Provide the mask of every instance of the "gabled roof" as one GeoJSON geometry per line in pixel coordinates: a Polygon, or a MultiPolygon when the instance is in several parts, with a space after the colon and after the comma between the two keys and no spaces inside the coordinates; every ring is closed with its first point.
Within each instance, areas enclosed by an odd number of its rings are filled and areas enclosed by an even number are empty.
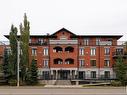
{"type": "MultiPolygon", "coordinates": [[[[77,35],[68,30],[64,28],[63,28],[50,35],[30,35],[30,37],[37,37],[38,39],[38,37],[51,38],[56,38],[56,35],[54,34],[58,34],[57,33],[62,31],[63,32],[67,32],[71,34],[72,34],[71,37],[72,38],[85,37],[110,37],[111,39],[111,37],[119,39],[124,35],[77,35]]],[[[7,38],[9,38],[9,35],[3,35],[7,38]]],[[[20,37],[20,35],[17,36],[20,37]]]]}
{"type": "MultiPolygon", "coordinates": [[[[53,35],[30,35],[30,37],[34,37],[37,38],[41,37],[46,38],[55,38],[57,36],[53,35]]],[[[5,37],[9,39],[9,35],[4,35],[5,37]]],[[[18,38],[20,38],[20,35],[17,35],[18,38]]]]}
{"type": "Polygon", "coordinates": [[[50,35],[53,35],[57,34],[57,33],[62,31],[67,32],[71,34],[76,36],[77,35],[68,30],[64,28],[61,29],[50,35]]]}
{"type": "Polygon", "coordinates": [[[71,36],[72,38],[85,37],[107,37],[120,39],[123,35],[78,35],[76,36],[71,36]]]}

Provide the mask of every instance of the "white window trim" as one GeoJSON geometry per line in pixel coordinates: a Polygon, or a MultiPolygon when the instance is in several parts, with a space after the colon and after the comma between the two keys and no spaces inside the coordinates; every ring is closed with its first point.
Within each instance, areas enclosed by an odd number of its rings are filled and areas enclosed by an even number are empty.
{"type": "Polygon", "coordinates": [[[49,48],[44,48],[43,50],[43,54],[44,56],[48,56],[49,54],[49,48]]]}
{"type": "Polygon", "coordinates": [[[34,47],[32,47],[31,54],[32,52],[32,56],[36,56],[37,55],[37,51],[37,47],[32,48],[34,47]],[[33,49],[36,50],[36,51],[33,52],[33,49]]]}
{"type": "Polygon", "coordinates": [[[43,61],[43,65],[44,67],[48,67],[49,65],[49,60],[48,59],[44,59],[43,61]],[[44,62],[48,61],[47,62],[47,63],[44,62]]]}
{"type": "Polygon", "coordinates": [[[93,47],[91,48],[90,49],[90,55],[92,56],[96,56],[96,49],[97,48],[93,47]],[[92,50],[93,49],[95,50],[92,50]]]}
{"type": "Polygon", "coordinates": [[[109,59],[105,59],[104,62],[104,67],[110,67],[110,60],[109,59]],[[109,61],[108,66],[105,66],[105,61],[108,60],[109,61]]]}
{"type": "Polygon", "coordinates": [[[79,59],[79,63],[79,67],[84,67],[85,65],[85,60],[83,59],[79,59]],[[80,63],[82,61],[84,63],[80,63]]]}
{"type": "Polygon", "coordinates": [[[104,47],[104,55],[110,55],[110,47],[104,47]],[[106,49],[109,49],[109,54],[106,54],[106,49]]]}
{"type": "Polygon", "coordinates": [[[85,52],[84,48],[79,48],[79,55],[82,56],[86,53],[85,52]]]}

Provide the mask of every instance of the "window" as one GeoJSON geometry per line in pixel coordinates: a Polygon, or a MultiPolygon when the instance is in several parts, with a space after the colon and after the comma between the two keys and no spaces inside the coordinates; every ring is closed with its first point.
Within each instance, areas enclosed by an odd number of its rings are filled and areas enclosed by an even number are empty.
{"type": "Polygon", "coordinates": [[[44,67],[48,67],[48,62],[50,61],[47,60],[45,60],[43,61],[44,67]]]}
{"type": "Polygon", "coordinates": [[[58,46],[57,46],[53,48],[53,52],[58,52],[59,53],[63,51],[62,47],[58,46]]]}
{"type": "Polygon", "coordinates": [[[96,78],[96,71],[91,71],[91,78],[96,78]]]}
{"type": "Polygon", "coordinates": [[[36,48],[32,48],[32,55],[35,56],[37,55],[37,49],[36,48]]]}
{"type": "Polygon", "coordinates": [[[109,67],[110,65],[110,60],[104,60],[104,65],[105,67],[109,67]]]}
{"type": "Polygon", "coordinates": [[[96,60],[90,60],[90,63],[92,67],[96,67],[96,60]]]}
{"type": "Polygon", "coordinates": [[[89,45],[89,38],[84,38],[84,45],[89,45]]]}
{"type": "Polygon", "coordinates": [[[100,43],[100,38],[96,38],[96,45],[99,45],[100,43]]]}
{"type": "Polygon", "coordinates": [[[74,48],[70,46],[69,46],[65,48],[65,52],[73,52],[74,50],[74,48]]]}
{"type": "Polygon", "coordinates": [[[106,55],[110,55],[110,48],[105,48],[104,53],[106,55]]]}
{"type": "Polygon", "coordinates": [[[109,79],[110,77],[110,71],[105,71],[104,74],[104,78],[109,79]]]}
{"type": "Polygon", "coordinates": [[[80,48],[79,51],[79,55],[84,55],[84,48],[80,48]]]}
{"type": "Polygon", "coordinates": [[[54,64],[62,64],[63,62],[63,60],[59,58],[55,59],[54,60],[54,64]]]}
{"type": "Polygon", "coordinates": [[[92,55],[90,56],[95,56],[96,54],[96,48],[91,48],[90,54],[92,55]]]}
{"type": "Polygon", "coordinates": [[[123,54],[123,48],[117,48],[116,51],[117,56],[118,55],[123,54]]]}
{"type": "Polygon", "coordinates": [[[74,64],[74,59],[69,58],[65,60],[65,64],[74,64]]]}
{"type": "Polygon", "coordinates": [[[47,56],[48,56],[48,48],[44,48],[44,55],[47,56]]]}
{"type": "Polygon", "coordinates": [[[80,61],[79,59],[79,67],[84,67],[85,61],[81,59],[80,61]]]}

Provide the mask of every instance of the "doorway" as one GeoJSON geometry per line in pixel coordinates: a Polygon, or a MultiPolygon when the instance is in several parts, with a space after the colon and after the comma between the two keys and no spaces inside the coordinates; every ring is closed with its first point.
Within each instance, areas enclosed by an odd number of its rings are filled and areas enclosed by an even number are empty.
{"type": "Polygon", "coordinates": [[[59,79],[64,80],[65,80],[69,79],[68,75],[69,77],[69,71],[67,70],[60,70],[59,73],[59,79]]]}

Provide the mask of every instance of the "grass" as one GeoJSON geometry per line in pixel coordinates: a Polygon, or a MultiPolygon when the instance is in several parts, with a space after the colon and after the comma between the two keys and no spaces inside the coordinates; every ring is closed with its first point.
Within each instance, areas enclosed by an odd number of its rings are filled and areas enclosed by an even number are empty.
{"type": "Polygon", "coordinates": [[[114,86],[110,84],[85,84],[81,86],[84,87],[124,87],[122,86],[114,86]]]}

